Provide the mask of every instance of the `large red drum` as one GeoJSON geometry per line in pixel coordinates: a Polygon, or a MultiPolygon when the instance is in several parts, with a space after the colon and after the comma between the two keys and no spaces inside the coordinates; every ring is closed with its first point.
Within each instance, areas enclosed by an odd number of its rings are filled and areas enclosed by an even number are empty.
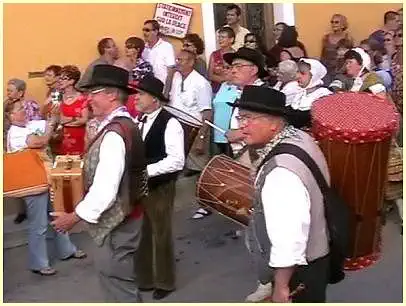
{"type": "Polygon", "coordinates": [[[346,260],[345,268],[349,270],[361,269],[374,263],[379,258],[380,248],[384,193],[387,174],[389,151],[392,138],[399,126],[399,115],[391,102],[367,93],[342,93],[320,98],[312,105],[312,132],[319,144],[327,160],[331,177],[331,184],[343,198],[350,207],[351,215],[351,257],[346,260]]]}

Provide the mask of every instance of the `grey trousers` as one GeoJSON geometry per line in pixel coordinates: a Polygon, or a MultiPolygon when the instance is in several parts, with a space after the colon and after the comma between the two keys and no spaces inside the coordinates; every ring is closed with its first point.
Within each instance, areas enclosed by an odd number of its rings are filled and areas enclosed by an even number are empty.
{"type": "Polygon", "coordinates": [[[127,218],[108,235],[101,246],[96,250],[94,258],[95,267],[97,271],[102,290],[105,295],[105,302],[142,302],[141,296],[138,287],[138,281],[134,269],[134,259],[140,242],[141,236],[142,219],[136,219],[127,218]]]}

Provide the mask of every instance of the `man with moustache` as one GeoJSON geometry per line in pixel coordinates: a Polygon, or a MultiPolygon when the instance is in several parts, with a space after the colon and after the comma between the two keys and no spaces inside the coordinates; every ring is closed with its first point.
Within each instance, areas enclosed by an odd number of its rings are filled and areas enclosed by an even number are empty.
{"type": "Polygon", "coordinates": [[[88,98],[95,116],[100,122],[97,135],[93,139],[90,144],[84,160],[84,178],[85,196],[72,213],[56,212],[52,214],[56,219],[51,223],[59,231],[68,231],[81,219],[89,225],[89,233],[98,247],[93,256],[100,283],[107,302],[140,302],[141,298],[134,273],[134,257],[141,239],[142,211],[140,201],[147,193],[147,176],[144,146],[138,128],[124,106],[130,93],[134,90],[128,86],[129,73],[121,68],[110,65],[96,65],[94,69],[92,78],[85,87],[89,89],[88,98]]]}
{"type": "Polygon", "coordinates": [[[136,269],[139,280],[141,292],[153,290],[153,299],[161,300],[175,290],[175,262],[172,232],[172,219],[175,195],[175,184],[178,173],[184,168],[184,131],[179,121],[161,106],[169,100],[162,93],[164,85],[160,80],[152,76],[145,76],[137,86],[136,107],[142,114],[139,125],[146,148],[149,195],[143,202],[145,214],[142,230],[142,238],[136,260],[136,269]]]}
{"type": "MultiPolygon", "coordinates": [[[[258,157],[254,164],[256,172],[253,210],[247,230],[246,243],[256,265],[259,281],[263,288],[267,287],[268,291],[263,290],[262,299],[270,296],[272,302],[314,302],[325,302],[328,281],[329,261],[328,231],[324,211],[324,197],[310,169],[296,157],[288,153],[267,157],[280,144],[289,144],[297,146],[308,153],[318,166],[325,179],[329,182],[328,166],[321,150],[310,135],[292,126],[295,114],[287,107],[284,94],[271,88],[252,86],[245,86],[240,101],[232,105],[239,108],[238,120],[243,140],[246,144],[256,149],[258,157]],[[304,289],[292,298],[290,294],[300,283],[304,284],[304,289]]],[[[261,292],[257,290],[257,302],[261,292]]]]}

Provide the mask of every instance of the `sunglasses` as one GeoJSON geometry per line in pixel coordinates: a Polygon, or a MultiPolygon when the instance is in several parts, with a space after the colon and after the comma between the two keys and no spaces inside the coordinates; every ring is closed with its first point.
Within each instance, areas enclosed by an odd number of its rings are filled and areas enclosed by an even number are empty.
{"type": "Polygon", "coordinates": [[[142,31],[145,32],[149,32],[153,31],[153,29],[145,28],[143,28],[142,31]]]}
{"type": "Polygon", "coordinates": [[[341,22],[339,21],[335,21],[333,20],[329,22],[332,24],[338,24],[341,22]]]}
{"type": "Polygon", "coordinates": [[[391,39],[384,39],[385,42],[391,42],[393,40],[391,39]]]}
{"type": "Polygon", "coordinates": [[[185,43],[184,42],[183,47],[194,47],[194,45],[190,43],[185,43]]]}

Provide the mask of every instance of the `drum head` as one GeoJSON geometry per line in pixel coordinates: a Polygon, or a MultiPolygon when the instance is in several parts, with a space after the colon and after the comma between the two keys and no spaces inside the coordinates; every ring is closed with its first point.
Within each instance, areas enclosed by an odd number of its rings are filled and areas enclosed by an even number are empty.
{"type": "Polygon", "coordinates": [[[164,105],[163,108],[177,118],[180,122],[193,127],[200,128],[202,125],[202,121],[179,109],[168,105],[164,105]]]}

